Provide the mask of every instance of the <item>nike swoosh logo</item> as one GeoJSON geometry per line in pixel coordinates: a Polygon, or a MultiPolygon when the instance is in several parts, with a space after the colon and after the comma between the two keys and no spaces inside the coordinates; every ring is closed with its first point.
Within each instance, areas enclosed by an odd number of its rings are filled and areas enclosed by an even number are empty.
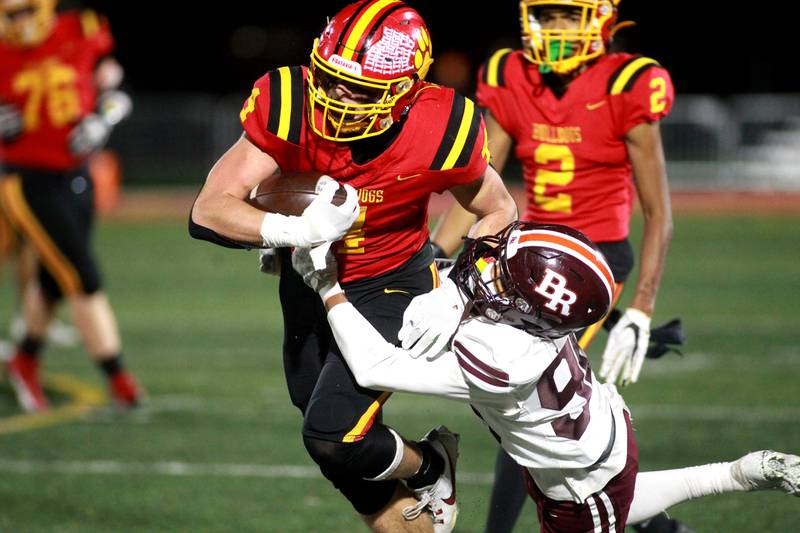
{"type": "Polygon", "coordinates": [[[596,103],[592,103],[586,104],[586,109],[590,111],[596,110],[597,109],[605,105],[607,103],[606,99],[596,103]]]}
{"type": "Polygon", "coordinates": [[[407,291],[403,290],[395,289],[384,288],[384,293],[386,294],[399,293],[410,295],[411,294],[407,291]]]}
{"type": "Polygon", "coordinates": [[[404,176],[398,175],[396,179],[398,180],[396,181],[404,181],[423,175],[420,173],[412,175],[406,176],[404,176]]]}

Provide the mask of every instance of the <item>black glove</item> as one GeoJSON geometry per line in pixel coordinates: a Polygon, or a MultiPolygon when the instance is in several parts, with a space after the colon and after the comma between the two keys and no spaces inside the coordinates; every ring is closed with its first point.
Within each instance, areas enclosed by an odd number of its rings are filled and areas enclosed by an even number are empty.
{"type": "MultiPolygon", "coordinates": [[[[680,317],[676,317],[668,322],[659,326],[651,328],[648,349],[646,353],[646,358],[657,359],[669,352],[672,351],[680,355],[684,354],[677,348],[686,344],[686,338],[683,329],[682,321],[680,317]]],[[[615,308],[610,312],[608,317],[603,324],[603,328],[609,332],[621,317],[621,312],[615,308]]]]}

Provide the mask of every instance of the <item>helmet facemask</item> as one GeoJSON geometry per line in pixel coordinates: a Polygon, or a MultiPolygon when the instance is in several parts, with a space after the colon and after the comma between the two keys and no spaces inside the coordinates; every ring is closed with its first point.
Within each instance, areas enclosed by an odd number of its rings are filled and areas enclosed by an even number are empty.
{"type": "Polygon", "coordinates": [[[473,241],[470,250],[460,256],[456,277],[457,283],[472,305],[472,313],[482,315],[493,321],[506,324],[536,334],[541,334],[545,328],[540,323],[541,313],[521,294],[513,277],[508,270],[507,255],[507,236],[514,230],[510,227],[499,234],[482,237],[473,241]]]}
{"type": "Polygon", "coordinates": [[[37,46],[45,40],[51,33],[55,18],[55,0],[0,0],[0,39],[15,47],[26,48],[37,46]]]}
{"type": "Polygon", "coordinates": [[[309,71],[308,83],[310,123],[314,132],[326,139],[336,141],[350,141],[375,136],[389,128],[394,122],[392,114],[397,101],[409,91],[417,81],[411,77],[404,77],[386,81],[376,80],[353,74],[326,61],[317,53],[317,41],[311,54],[311,67],[309,71]],[[343,85],[351,96],[346,102],[332,94],[338,85],[343,85]]]}
{"type": "Polygon", "coordinates": [[[571,73],[587,62],[605,53],[616,17],[616,6],[620,0],[522,0],[520,3],[523,47],[527,59],[538,65],[542,73],[554,72],[563,75],[571,73]],[[546,17],[555,10],[568,12],[568,20],[574,21],[574,28],[549,28],[546,17]]]}

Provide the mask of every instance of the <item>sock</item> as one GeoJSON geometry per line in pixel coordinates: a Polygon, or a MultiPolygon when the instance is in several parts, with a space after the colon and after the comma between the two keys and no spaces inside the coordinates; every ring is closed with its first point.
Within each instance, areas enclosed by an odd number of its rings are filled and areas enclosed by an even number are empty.
{"type": "Polygon", "coordinates": [[[674,505],[703,496],[748,490],[733,478],[730,471],[731,463],[713,463],[706,465],[670,470],[651,472],[640,472],[637,476],[634,497],[628,519],[628,524],[637,524],[654,516],[674,505]]]}
{"type": "Polygon", "coordinates": [[[427,441],[417,443],[422,452],[422,463],[417,473],[406,480],[406,485],[412,489],[418,489],[428,486],[433,485],[443,472],[445,467],[443,458],[438,454],[427,441]]]}
{"type": "Polygon", "coordinates": [[[44,341],[45,340],[29,336],[25,336],[22,341],[18,346],[18,355],[34,359],[38,358],[44,345],[44,341]]]}
{"type": "Polygon", "coordinates": [[[113,377],[124,369],[121,359],[122,354],[120,353],[108,358],[97,360],[97,365],[108,378],[113,377]]]}

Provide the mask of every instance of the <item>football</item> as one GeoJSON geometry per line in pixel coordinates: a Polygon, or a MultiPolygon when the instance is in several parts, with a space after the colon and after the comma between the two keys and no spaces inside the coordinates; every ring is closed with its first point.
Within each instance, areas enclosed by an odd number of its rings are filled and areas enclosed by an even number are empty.
{"type": "MultiPolygon", "coordinates": [[[[317,196],[324,183],[333,179],[317,172],[307,172],[303,173],[287,173],[265,179],[253,190],[246,202],[262,211],[288,215],[299,216],[317,196]]],[[[333,204],[338,206],[343,204],[346,198],[345,188],[340,185],[332,200],[333,204]]]]}

